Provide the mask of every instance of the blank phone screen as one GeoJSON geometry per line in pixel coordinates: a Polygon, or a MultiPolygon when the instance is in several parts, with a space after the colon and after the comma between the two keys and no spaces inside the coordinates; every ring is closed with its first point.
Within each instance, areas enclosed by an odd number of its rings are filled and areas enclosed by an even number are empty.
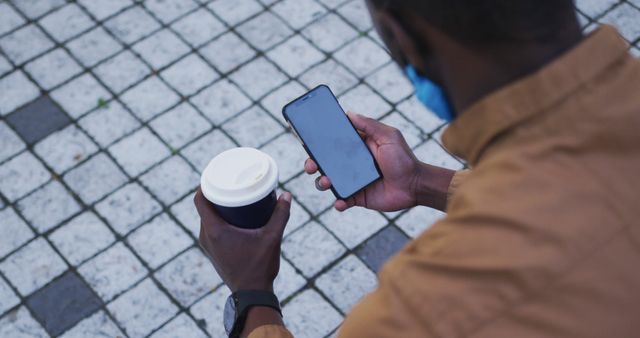
{"type": "Polygon", "coordinates": [[[348,119],[332,92],[325,86],[320,86],[288,105],[285,109],[286,114],[290,122],[325,175],[329,177],[339,198],[349,197],[380,177],[373,158],[367,147],[348,119]]]}

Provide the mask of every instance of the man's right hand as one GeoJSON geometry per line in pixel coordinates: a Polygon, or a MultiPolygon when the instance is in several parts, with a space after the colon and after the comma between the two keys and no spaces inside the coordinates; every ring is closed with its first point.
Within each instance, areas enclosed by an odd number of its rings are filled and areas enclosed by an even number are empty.
{"type": "MultiPolygon", "coordinates": [[[[349,112],[348,116],[356,128],[360,132],[369,148],[373,154],[385,178],[375,182],[349,199],[336,201],[335,206],[336,210],[343,211],[354,206],[358,206],[383,211],[394,211],[412,207],[417,204],[415,190],[419,173],[419,162],[414,155],[400,132],[396,129],[381,123],[373,119],[349,112]]],[[[316,187],[324,191],[331,187],[330,180],[325,176],[316,178],[316,187]]],[[[319,170],[317,165],[312,159],[307,159],[304,166],[305,170],[308,174],[314,174],[319,170]]]]}
{"type": "MultiPolygon", "coordinates": [[[[343,211],[354,206],[358,206],[380,211],[396,211],[413,207],[417,205],[423,205],[445,211],[446,207],[447,188],[455,172],[447,169],[431,166],[420,162],[413,153],[399,130],[367,117],[349,111],[348,116],[353,124],[362,136],[378,164],[383,175],[383,179],[376,181],[347,200],[339,200],[335,202],[335,208],[339,211],[343,211]]],[[[322,191],[330,189],[331,183],[328,177],[322,175],[316,179],[316,188],[322,191]]],[[[305,173],[314,174],[319,170],[317,165],[312,159],[307,159],[304,165],[305,173]]]]}

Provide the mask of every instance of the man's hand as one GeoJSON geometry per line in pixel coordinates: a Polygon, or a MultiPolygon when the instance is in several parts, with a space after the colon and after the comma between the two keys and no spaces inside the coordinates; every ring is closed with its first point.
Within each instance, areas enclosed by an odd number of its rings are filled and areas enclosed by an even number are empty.
{"type": "Polygon", "coordinates": [[[199,188],[194,198],[195,205],[201,218],[201,226],[199,239],[200,245],[211,259],[215,269],[232,292],[239,290],[260,290],[273,291],[273,282],[279,271],[280,255],[280,249],[284,229],[289,218],[291,199],[291,194],[287,192],[283,193],[279,198],[272,217],[264,227],[257,229],[244,229],[236,227],[224,221],[216,212],[212,204],[203,195],[199,188]]]}
{"type": "MultiPolygon", "coordinates": [[[[382,171],[383,179],[377,181],[370,185],[347,200],[339,200],[335,202],[335,208],[341,212],[354,206],[358,206],[380,211],[396,211],[413,207],[417,205],[423,205],[445,211],[446,207],[446,199],[448,186],[455,172],[450,170],[433,166],[420,162],[415,156],[406,142],[400,131],[368,117],[349,112],[348,116],[365,141],[382,171]]],[[[322,191],[330,189],[331,183],[328,177],[322,175],[316,179],[316,188],[322,191]]],[[[314,174],[319,170],[317,165],[312,159],[307,159],[304,165],[305,173],[314,174]]]]}

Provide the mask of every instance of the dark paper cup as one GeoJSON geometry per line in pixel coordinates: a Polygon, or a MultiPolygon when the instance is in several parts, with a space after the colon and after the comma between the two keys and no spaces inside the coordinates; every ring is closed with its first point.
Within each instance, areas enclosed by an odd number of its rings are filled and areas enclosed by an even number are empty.
{"type": "Polygon", "coordinates": [[[254,148],[235,148],[224,152],[212,159],[201,175],[201,189],[205,198],[211,202],[224,220],[235,226],[252,229],[264,226],[270,218],[276,205],[276,189],[278,181],[278,169],[274,160],[268,155],[254,148]]]}

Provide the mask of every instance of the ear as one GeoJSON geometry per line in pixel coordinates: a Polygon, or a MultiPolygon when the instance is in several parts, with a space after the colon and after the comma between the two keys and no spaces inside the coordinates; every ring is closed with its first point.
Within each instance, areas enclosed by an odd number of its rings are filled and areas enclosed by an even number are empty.
{"type": "Polygon", "coordinates": [[[409,33],[398,20],[396,16],[387,11],[381,10],[376,13],[378,23],[381,29],[386,31],[382,35],[386,34],[388,37],[382,37],[391,50],[392,54],[397,53],[394,57],[400,56],[403,59],[395,59],[402,67],[409,63],[419,70],[424,70],[426,67],[424,56],[420,53],[420,49],[415,40],[416,37],[409,33]]]}

